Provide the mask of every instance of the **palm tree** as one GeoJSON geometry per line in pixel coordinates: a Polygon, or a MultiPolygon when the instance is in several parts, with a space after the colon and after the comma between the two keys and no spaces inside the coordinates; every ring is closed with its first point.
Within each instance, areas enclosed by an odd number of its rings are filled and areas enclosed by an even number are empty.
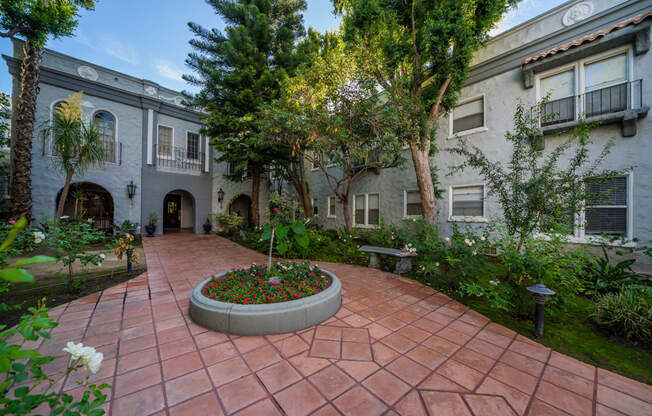
{"type": "Polygon", "coordinates": [[[52,124],[42,131],[46,135],[51,135],[53,149],[56,156],[53,160],[56,168],[65,174],[65,183],[59,199],[55,221],[59,221],[63,213],[64,206],[68,195],[73,175],[82,175],[91,167],[103,165],[105,158],[105,150],[101,138],[100,130],[90,121],[87,125],[82,119],[82,99],[83,95],[81,91],[70,96],[57,106],[52,124]]]}

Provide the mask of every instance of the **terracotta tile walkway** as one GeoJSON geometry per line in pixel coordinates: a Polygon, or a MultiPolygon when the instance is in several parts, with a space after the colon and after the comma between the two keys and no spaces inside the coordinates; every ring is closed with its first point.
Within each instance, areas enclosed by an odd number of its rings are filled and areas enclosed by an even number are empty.
{"type": "MultiPolygon", "coordinates": [[[[39,348],[47,354],[60,354],[66,341],[74,340],[98,347],[106,356],[101,371],[91,379],[113,385],[109,402],[105,406],[111,415],[280,415],[463,415],[467,416],[522,415],[652,415],[652,388],[572,359],[522,337],[441,294],[414,281],[372,269],[336,264],[320,264],[338,275],[343,283],[343,306],[335,316],[317,327],[294,333],[260,337],[240,337],[209,331],[192,323],[187,314],[189,294],[194,286],[209,275],[235,266],[264,261],[263,256],[219,237],[179,234],[144,240],[148,273],[120,285],[54,309],[52,315],[61,323],[39,348]]],[[[47,365],[52,373],[63,370],[65,357],[47,365]]],[[[68,378],[59,387],[75,392],[75,380],[68,378]]]]}

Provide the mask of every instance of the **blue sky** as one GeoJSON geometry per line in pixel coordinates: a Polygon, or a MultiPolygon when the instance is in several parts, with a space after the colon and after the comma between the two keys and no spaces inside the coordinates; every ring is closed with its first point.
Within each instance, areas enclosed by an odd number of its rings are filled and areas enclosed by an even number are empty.
{"type": "MultiPolygon", "coordinates": [[[[140,78],[146,78],[174,90],[192,89],[179,77],[188,70],[183,63],[190,49],[188,42],[192,36],[186,23],[192,21],[207,27],[224,28],[221,20],[203,0],[98,0],[94,11],[82,13],[78,27],[73,37],[49,41],[46,47],[66,54],[140,78]]],[[[506,14],[493,33],[499,33],[561,4],[567,0],[523,0],[517,9],[506,14]]],[[[340,20],[332,14],[332,3],[327,0],[308,0],[308,8],[304,15],[305,24],[321,31],[337,29],[340,20]]],[[[11,94],[11,82],[4,60],[0,64],[0,91],[11,94]]],[[[0,38],[0,54],[11,55],[11,45],[8,39],[0,38]]]]}

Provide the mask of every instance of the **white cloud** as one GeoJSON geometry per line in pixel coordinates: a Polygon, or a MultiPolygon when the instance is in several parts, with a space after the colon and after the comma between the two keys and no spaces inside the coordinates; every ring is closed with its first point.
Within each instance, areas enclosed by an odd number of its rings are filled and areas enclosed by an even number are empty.
{"type": "Polygon", "coordinates": [[[90,41],[91,40],[87,37],[86,37],[84,33],[80,31],[78,31],[75,35],[73,39],[82,45],[86,46],[90,49],[95,49],[96,45],[90,41]]]}
{"type": "Polygon", "coordinates": [[[131,45],[127,45],[117,40],[112,38],[104,37],[102,41],[103,48],[106,53],[122,61],[135,65],[139,62],[138,56],[135,50],[131,45]]]}
{"type": "Polygon", "coordinates": [[[182,77],[183,73],[183,70],[178,68],[172,63],[168,61],[164,60],[160,60],[154,65],[159,74],[165,78],[177,81],[183,81],[182,77]]]}

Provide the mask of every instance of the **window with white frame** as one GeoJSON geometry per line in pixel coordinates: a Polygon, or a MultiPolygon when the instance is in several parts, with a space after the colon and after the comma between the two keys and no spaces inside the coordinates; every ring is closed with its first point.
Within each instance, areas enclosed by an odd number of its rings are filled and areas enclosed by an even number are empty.
{"type": "Polygon", "coordinates": [[[549,125],[576,120],[579,114],[589,117],[622,111],[633,107],[640,97],[640,81],[631,81],[631,48],[623,47],[594,56],[580,60],[572,64],[540,74],[537,78],[538,82],[537,98],[540,99],[549,94],[549,100],[544,109],[544,115],[541,125],[549,125]]]}
{"type": "Polygon", "coordinates": [[[173,155],[173,129],[170,127],[159,125],[158,128],[158,139],[157,150],[158,156],[171,158],[173,155]]]}
{"type": "Polygon", "coordinates": [[[312,205],[313,215],[315,216],[319,214],[318,199],[316,198],[312,198],[312,205]]]}
{"type": "Polygon", "coordinates": [[[328,217],[331,218],[335,218],[336,216],[336,198],[332,196],[328,198],[328,217]]]}
{"type": "Polygon", "coordinates": [[[449,130],[451,136],[458,135],[468,134],[482,130],[485,128],[485,109],[484,96],[480,96],[460,102],[451,112],[449,130]]]}
{"type": "Polygon", "coordinates": [[[411,190],[407,191],[404,191],[404,217],[411,217],[418,216],[422,215],[421,196],[419,190],[411,190]]]}
{"type": "Polygon", "coordinates": [[[353,202],[354,224],[360,226],[374,226],[379,225],[380,216],[379,215],[379,194],[375,193],[373,194],[359,194],[354,196],[353,202]]]}
{"type": "Polygon", "coordinates": [[[584,213],[584,230],[586,234],[605,234],[626,236],[628,227],[628,180],[627,176],[620,176],[611,178],[592,181],[587,182],[587,191],[590,197],[586,202],[584,213]]]}
{"type": "Polygon", "coordinates": [[[97,111],[93,117],[93,122],[99,131],[102,144],[105,154],[105,161],[115,163],[116,159],[116,119],[112,114],[106,111],[97,111]]]}
{"type": "Polygon", "coordinates": [[[200,135],[193,132],[187,132],[187,145],[186,150],[187,154],[187,158],[193,160],[199,160],[200,135]]]}
{"type": "Polygon", "coordinates": [[[484,209],[484,185],[470,185],[468,186],[455,186],[451,187],[450,196],[450,217],[454,220],[477,219],[484,218],[485,214],[484,209]]]}

